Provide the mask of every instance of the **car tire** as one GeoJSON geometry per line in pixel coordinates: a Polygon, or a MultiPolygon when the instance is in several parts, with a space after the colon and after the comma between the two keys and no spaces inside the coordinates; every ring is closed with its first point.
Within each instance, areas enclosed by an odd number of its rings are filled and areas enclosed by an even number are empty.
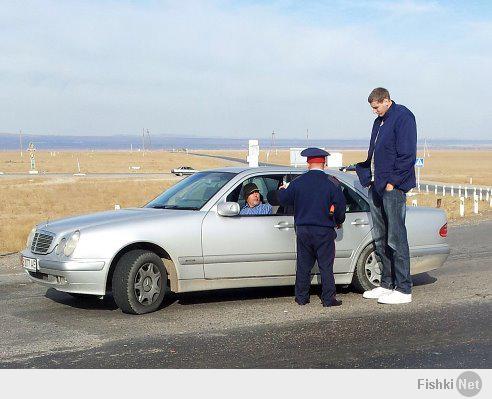
{"type": "Polygon", "coordinates": [[[162,259],[157,255],[151,251],[139,250],[133,250],[123,255],[118,262],[113,275],[112,284],[113,297],[117,305],[124,313],[133,314],[144,314],[157,310],[161,304],[165,295],[169,290],[167,282],[168,280],[167,273],[162,259]]]}
{"type": "Polygon", "coordinates": [[[352,283],[353,287],[359,292],[363,292],[377,287],[380,285],[381,277],[381,269],[378,261],[376,255],[374,244],[370,244],[364,248],[360,254],[354,271],[354,275],[352,283]]]}

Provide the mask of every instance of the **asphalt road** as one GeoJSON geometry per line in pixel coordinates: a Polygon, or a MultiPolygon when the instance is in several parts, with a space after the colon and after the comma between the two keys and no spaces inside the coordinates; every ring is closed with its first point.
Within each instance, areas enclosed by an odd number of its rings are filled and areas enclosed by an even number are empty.
{"type": "Polygon", "coordinates": [[[409,305],[385,306],[365,299],[348,289],[341,289],[337,296],[344,301],[340,308],[322,308],[317,297],[319,289],[313,286],[310,304],[301,308],[293,302],[292,287],[230,290],[177,295],[169,299],[161,310],[145,316],[131,316],[123,314],[117,309],[111,299],[84,301],[26,282],[22,276],[0,275],[0,367],[9,368],[258,368],[490,368],[492,364],[491,236],[492,224],[490,220],[477,225],[451,228],[449,234],[452,253],[443,268],[414,278],[413,302],[409,305]]]}

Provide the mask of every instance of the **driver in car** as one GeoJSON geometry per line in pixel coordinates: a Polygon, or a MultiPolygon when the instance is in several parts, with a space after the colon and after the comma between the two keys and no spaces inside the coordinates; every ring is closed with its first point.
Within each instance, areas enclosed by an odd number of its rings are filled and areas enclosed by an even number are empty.
{"type": "Polygon", "coordinates": [[[240,210],[240,215],[263,215],[272,214],[272,206],[269,204],[264,204],[261,202],[259,190],[255,183],[249,183],[244,186],[244,198],[246,202],[245,206],[240,210]]]}

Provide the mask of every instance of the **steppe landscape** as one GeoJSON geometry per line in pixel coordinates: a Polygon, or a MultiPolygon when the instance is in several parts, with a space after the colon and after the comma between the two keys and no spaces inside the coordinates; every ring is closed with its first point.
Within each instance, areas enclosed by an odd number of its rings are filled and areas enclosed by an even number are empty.
{"type": "MultiPolygon", "coordinates": [[[[35,224],[68,216],[113,209],[117,203],[121,208],[142,206],[182,178],[170,174],[159,176],[145,176],[154,173],[169,173],[170,169],[184,165],[200,170],[219,167],[241,165],[237,160],[246,160],[247,150],[227,151],[190,151],[189,153],[164,151],[135,152],[123,151],[94,151],[62,152],[37,151],[35,156],[38,175],[26,176],[15,175],[20,173],[27,174],[30,168],[29,154],[25,153],[21,157],[19,152],[0,152],[0,199],[0,254],[16,252],[24,247],[27,235],[35,224]],[[53,173],[78,173],[78,163],[84,176],[48,176],[53,173]],[[111,173],[134,174],[134,176],[114,177],[91,175],[97,173],[111,173]]],[[[474,186],[488,188],[492,185],[492,151],[482,150],[433,150],[430,157],[425,157],[425,166],[421,171],[421,181],[429,181],[470,185],[470,177],[474,186]]],[[[465,219],[459,217],[459,197],[428,194],[424,192],[409,198],[409,205],[412,199],[417,199],[419,206],[436,206],[438,197],[442,199],[442,206],[447,212],[449,221],[454,224],[489,219],[492,215],[489,204],[484,201],[480,202],[479,213],[473,214],[471,196],[466,201],[465,219]]],[[[289,150],[260,151],[260,162],[289,165],[289,150]]],[[[357,150],[342,150],[344,164],[350,164],[364,159],[367,151],[357,150]]]]}

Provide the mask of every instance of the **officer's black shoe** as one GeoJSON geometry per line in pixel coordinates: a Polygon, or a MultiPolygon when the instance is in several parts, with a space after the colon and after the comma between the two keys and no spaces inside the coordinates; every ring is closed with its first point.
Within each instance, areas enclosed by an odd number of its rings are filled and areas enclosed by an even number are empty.
{"type": "Polygon", "coordinates": [[[295,301],[297,304],[303,306],[301,305],[305,305],[311,302],[310,301],[309,299],[305,301],[301,301],[296,298],[295,301]]]}
{"type": "Polygon", "coordinates": [[[323,307],[327,307],[338,306],[342,305],[342,301],[338,300],[335,298],[334,298],[328,302],[323,302],[322,305],[323,307]]]}

